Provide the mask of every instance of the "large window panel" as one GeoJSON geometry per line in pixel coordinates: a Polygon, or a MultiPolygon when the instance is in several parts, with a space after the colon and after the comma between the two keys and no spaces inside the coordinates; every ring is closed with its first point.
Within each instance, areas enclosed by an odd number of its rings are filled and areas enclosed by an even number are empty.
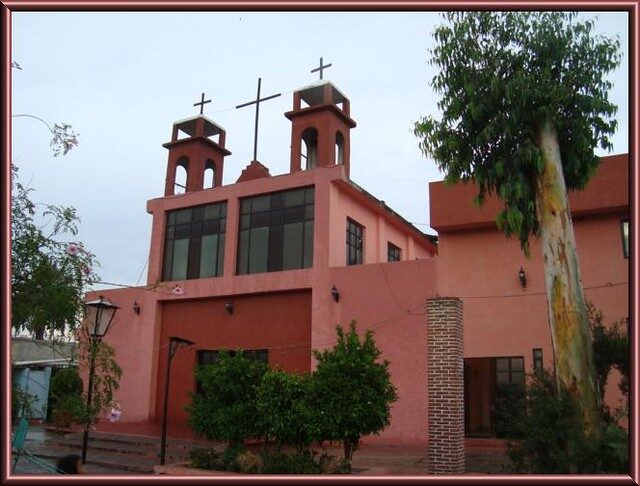
{"type": "Polygon", "coordinates": [[[226,228],[226,202],[169,211],[167,215],[166,222],[163,280],[179,280],[214,277],[222,275],[224,255],[224,243],[226,228]]]}
{"type": "Polygon", "coordinates": [[[244,199],[241,201],[240,234],[238,246],[237,274],[247,274],[306,268],[312,267],[313,247],[314,187],[307,187],[244,199]]]}

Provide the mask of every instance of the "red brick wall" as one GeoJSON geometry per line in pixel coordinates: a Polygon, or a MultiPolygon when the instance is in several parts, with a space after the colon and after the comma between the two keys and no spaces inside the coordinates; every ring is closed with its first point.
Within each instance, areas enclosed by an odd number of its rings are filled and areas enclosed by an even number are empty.
{"type": "Polygon", "coordinates": [[[463,473],[465,468],[464,417],[463,341],[462,301],[456,298],[436,298],[427,300],[428,328],[428,429],[429,433],[428,452],[428,465],[430,474],[452,474],[463,473]]]}

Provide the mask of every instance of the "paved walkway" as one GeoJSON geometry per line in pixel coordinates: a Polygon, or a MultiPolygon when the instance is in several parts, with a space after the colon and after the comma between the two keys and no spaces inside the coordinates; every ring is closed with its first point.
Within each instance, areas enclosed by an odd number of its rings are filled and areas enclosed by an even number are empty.
{"type": "MultiPolygon", "coordinates": [[[[132,475],[149,474],[149,465],[157,464],[157,453],[161,428],[159,423],[142,422],[138,423],[113,423],[105,422],[95,427],[88,452],[88,462],[85,468],[87,474],[132,475]],[[118,456],[117,460],[109,459],[118,456]]],[[[392,475],[415,476],[427,475],[426,447],[422,446],[404,446],[374,445],[364,443],[354,454],[353,466],[355,470],[368,470],[370,475],[392,475]]],[[[503,441],[474,441],[468,440],[467,444],[466,475],[505,474],[507,461],[503,441]]],[[[47,431],[42,426],[31,425],[24,448],[28,451],[37,453],[53,464],[56,458],[71,453],[81,454],[80,433],[70,434],[62,443],[60,436],[47,431]]],[[[169,449],[167,463],[180,462],[188,447],[210,447],[213,443],[196,438],[190,429],[176,425],[170,425],[168,433],[169,449]]],[[[21,458],[14,474],[50,474],[21,458]]],[[[340,457],[343,453],[341,447],[327,447],[327,453],[340,457]]]]}

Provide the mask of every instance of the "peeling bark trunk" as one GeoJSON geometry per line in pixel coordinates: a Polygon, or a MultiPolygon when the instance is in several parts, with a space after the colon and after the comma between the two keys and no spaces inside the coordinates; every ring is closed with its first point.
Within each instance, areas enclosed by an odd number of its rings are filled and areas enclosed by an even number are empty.
{"type": "Polygon", "coordinates": [[[537,144],[542,153],[544,168],[536,180],[536,212],[538,220],[544,261],[550,326],[555,360],[556,378],[559,385],[564,385],[568,391],[576,397],[589,432],[599,433],[599,394],[593,356],[593,349],[588,322],[571,218],[556,132],[551,123],[545,122],[537,131],[537,144]]]}

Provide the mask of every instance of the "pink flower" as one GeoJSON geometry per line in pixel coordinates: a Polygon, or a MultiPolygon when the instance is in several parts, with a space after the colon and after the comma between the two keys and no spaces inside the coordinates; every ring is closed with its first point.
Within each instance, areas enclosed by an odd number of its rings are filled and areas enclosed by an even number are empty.
{"type": "Polygon", "coordinates": [[[184,293],[183,289],[179,287],[180,286],[176,284],[172,290],[172,293],[175,295],[183,295],[184,293]]]}
{"type": "Polygon", "coordinates": [[[73,256],[77,255],[80,251],[80,248],[75,244],[72,243],[68,245],[66,251],[69,255],[73,256]]]}
{"type": "Polygon", "coordinates": [[[83,274],[88,277],[89,276],[90,276],[92,271],[90,267],[86,266],[85,265],[82,269],[83,274]]]}

